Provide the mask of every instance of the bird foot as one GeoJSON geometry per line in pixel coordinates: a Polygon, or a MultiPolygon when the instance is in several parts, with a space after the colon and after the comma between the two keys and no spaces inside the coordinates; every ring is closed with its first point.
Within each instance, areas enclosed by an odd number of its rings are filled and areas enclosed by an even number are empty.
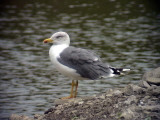
{"type": "Polygon", "coordinates": [[[61,100],[69,99],[74,98],[76,97],[72,96],[68,96],[66,97],[62,97],[61,100]]]}
{"type": "Polygon", "coordinates": [[[77,80],[75,84],[74,80],[72,80],[72,85],[71,83],[72,87],[71,90],[70,95],[66,97],[62,97],[61,100],[69,99],[74,98],[76,98],[77,94],[78,82],[77,80]]]}

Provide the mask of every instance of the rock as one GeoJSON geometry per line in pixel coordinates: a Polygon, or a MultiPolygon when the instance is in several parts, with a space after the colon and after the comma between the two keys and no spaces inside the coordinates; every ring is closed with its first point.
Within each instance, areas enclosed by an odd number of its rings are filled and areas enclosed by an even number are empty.
{"type": "Polygon", "coordinates": [[[35,120],[27,116],[23,115],[12,114],[9,119],[10,120],[35,120]]]}
{"type": "Polygon", "coordinates": [[[152,78],[159,77],[159,73],[156,71],[160,69],[158,68],[145,75],[143,79],[140,83],[141,84],[135,85],[131,84],[123,88],[117,89],[110,89],[104,93],[88,97],[83,97],[65,100],[62,100],[58,99],[54,101],[55,105],[46,111],[44,115],[35,115],[33,119],[26,116],[15,115],[11,115],[10,120],[160,120],[160,90],[159,83],[152,79],[150,79],[151,76],[152,78]],[[152,80],[152,83],[148,82],[152,80]]]}
{"type": "Polygon", "coordinates": [[[150,86],[148,82],[146,81],[141,80],[139,84],[139,86],[146,88],[149,88],[150,86]]]}
{"type": "Polygon", "coordinates": [[[160,105],[150,105],[152,106],[148,105],[146,106],[142,106],[142,109],[145,110],[149,111],[156,112],[160,113],[160,105]]]}
{"type": "Polygon", "coordinates": [[[39,120],[45,120],[44,117],[44,115],[36,114],[35,116],[34,114],[34,119],[39,120]]]}
{"type": "Polygon", "coordinates": [[[124,102],[124,103],[129,105],[129,104],[133,103],[131,102],[137,103],[137,101],[136,96],[133,95],[129,96],[129,98],[125,101],[124,102]]]}
{"type": "Polygon", "coordinates": [[[120,117],[121,118],[126,120],[130,120],[134,118],[135,114],[131,109],[132,108],[127,108],[129,109],[125,109],[122,113],[120,117]]]}
{"type": "Polygon", "coordinates": [[[147,93],[150,94],[152,94],[154,96],[160,96],[160,87],[158,86],[151,86],[151,87],[147,89],[147,93]]]}
{"type": "Polygon", "coordinates": [[[158,68],[148,72],[146,72],[143,76],[142,80],[145,81],[146,81],[151,84],[160,85],[160,67],[158,67],[158,68]]]}

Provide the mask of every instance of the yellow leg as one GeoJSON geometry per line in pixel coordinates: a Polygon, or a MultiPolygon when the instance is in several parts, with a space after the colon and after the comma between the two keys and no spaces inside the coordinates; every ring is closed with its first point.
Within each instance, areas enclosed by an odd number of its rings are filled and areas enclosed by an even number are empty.
{"type": "Polygon", "coordinates": [[[78,84],[78,80],[76,80],[75,87],[76,85],[75,92],[74,98],[76,98],[77,94],[78,84]]]}
{"type": "Polygon", "coordinates": [[[71,86],[70,98],[73,98],[74,97],[73,93],[74,95],[74,88],[75,84],[73,79],[71,84],[72,88],[71,86]]]}
{"type": "Polygon", "coordinates": [[[63,99],[67,99],[74,98],[75,94],[74,96],[74,86],[76,85],[74,81],[73,79],[72,82],[71,87],[72,85],[71,89],[70,96],[60,98],[63,99]]]}

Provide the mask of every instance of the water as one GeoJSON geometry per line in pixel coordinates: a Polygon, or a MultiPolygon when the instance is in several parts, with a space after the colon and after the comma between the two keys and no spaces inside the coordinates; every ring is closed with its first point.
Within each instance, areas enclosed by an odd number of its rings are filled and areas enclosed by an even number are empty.
{"type": "Polygon", "coordinates": [[[42,40],[51,36],[54,32],[61,31],[68,32],[71,38],[71,45],[84,48],[90,49],[96,52],[101,57],[104,62],[107,62],[111,65],[117,67],[122,67],[131,68],[132,70],[128,75],[114,78],[109,78],[105,80],[88,81],[80,81],[78,96],[88,96],[105,91],[110,88],[123,87],[131,83],[138,83],[141,78],[143,73],[156,67],[160,66],[160,17],[158,5],[159,2],[155,0],[151,2],[148,0],[121,1],[117,0],[104,0],[98,1],[94,0],[90,1],[75,0],[56,1],[58,0],[50,1],[41,0],[37,1],[30,1],[6,0],[0,2],[0,68],[0,119],[7,119],[9,115],[13,113],[31,115],[38,113],[42,113],[54,104],[52,100],[69,95],[71,80],[55,71],[54,67],[51,63],[48,56],[49,45],[43,45],[42,40]]]}

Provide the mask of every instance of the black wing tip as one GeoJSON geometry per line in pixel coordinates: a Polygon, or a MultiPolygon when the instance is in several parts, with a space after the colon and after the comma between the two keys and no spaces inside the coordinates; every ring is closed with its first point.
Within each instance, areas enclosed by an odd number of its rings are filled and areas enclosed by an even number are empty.
{"type": "Polygon", "coordinates": [[[130,69],[118,68],[110,67],[111,70],[112,68],[113,74],[119,75],[123,75],[125,74],[121,72],[125,72],[130,71],[130,69]]]}

